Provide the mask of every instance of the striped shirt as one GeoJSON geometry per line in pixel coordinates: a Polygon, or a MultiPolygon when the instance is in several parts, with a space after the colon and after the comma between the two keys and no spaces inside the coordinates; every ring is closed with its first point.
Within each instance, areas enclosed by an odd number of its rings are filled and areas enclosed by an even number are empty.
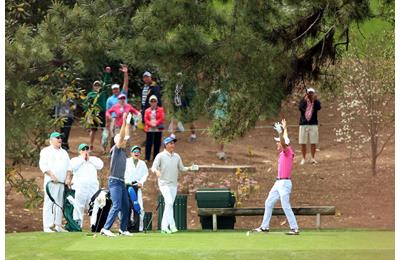
{"type": "Polygon", "coordinates": [[[150,87],[147,85],[145,86],[144,87],[142,93],[142,106],[145,106],[147,97],[149,90],[150,87]]]}

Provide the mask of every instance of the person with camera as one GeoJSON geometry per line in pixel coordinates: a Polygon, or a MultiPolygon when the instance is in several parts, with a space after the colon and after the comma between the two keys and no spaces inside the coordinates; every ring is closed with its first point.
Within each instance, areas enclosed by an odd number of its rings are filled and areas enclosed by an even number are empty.
{"type": "Polygon", "coordinates": [[[300,114],[299,131],[299,144],[301,145],[302,159],[299,165],[304,165],[306,161],[307,145],[308,141],[311,145],[311,158],[310,162],[316,165],[317,161],[315,160],[316,146],[319,140],[318,121],[318,117],[317,113],[321,108],[321,104],[317,97],[316,92],[313,88],[308,88],[306,93],[304,97],[300,100],[299,105],[300,114]]]}

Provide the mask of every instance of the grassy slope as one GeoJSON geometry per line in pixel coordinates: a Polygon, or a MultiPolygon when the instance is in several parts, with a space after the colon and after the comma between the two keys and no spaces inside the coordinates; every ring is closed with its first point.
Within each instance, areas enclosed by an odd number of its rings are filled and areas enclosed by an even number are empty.
{"type": "Polygon", "coordinates": [[[248,237],[242,232],[183,232],[168,236],[157,233],[137,234],[133,238],[123,237],[109,238],[101,236],[94,237],[88,236],[84,233],[57,233],[53,234],[37,233],[6,234],[6,259],[36,258],[45,259],[102,259],[115,256],[119,259],[135,256],[136,259],[146,259],[150,258],[165,259],[202,259],[206,258],[227,259],[258,259],[262,258],[277,259],[287,259],[291,258],[302,259],[378,259],[394,259],[394,232],[376,231],[307,231],[298,236],[289,237],[280,232],[272,232],[268,234],[252,234],[248,237]]]}

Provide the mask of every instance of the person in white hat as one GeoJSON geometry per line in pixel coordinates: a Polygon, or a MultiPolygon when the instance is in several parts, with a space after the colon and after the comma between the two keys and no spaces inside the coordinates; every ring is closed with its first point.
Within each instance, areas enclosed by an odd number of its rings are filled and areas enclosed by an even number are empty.
{"type": "Polygon", "coordinates": [[[164,120],[165,116],[164,109],[158,105],[158,98],[154,95],[149,98],[151,106],[146,109],[144,117],[145,123],[146,140],[145,159],[146,161],[150,161],[152,148],[153,148],[153,160],[159,152],[161,144],[162,135],[162,131],[164,128],[164,120]]]}
{"type": "Polygon", "coordinates": [[[102,160],[95,156],[90,156],[89,146],[85,143],[81,143],[78,148],[79,156],[75,157],[71,159],[71,166],[73,173],[72,183],[72,187],[75,191],[75,200],[77,204],[78,208],[74,210],[73,215],[74,219],[80,221],[80,226],[82,227],[84,215],[84,210],[89,208],[89,203],[92,197],[96,192],[99,188],[99,183],[98,178],[97,171],[102,169],[104,164],[102,160]]]}
{"type": "Polygon", "coordinates": [[[71,181],[71,172],[70,159],[68,154],[61,146],[62,143],[61,134],[57,132],[53,132],[50,136],[50,145],[42,149],[40,153],[39,167],[44,175],[44,190],[46,190],[46,186],[50,181],[49,190],[51,195],[60,207],[55,206],[47,194],[47,192],[44,192],[43,214],[43,232],[67,232],[61,227],[63,214],[61,208],[63,206],[64,184],[70,185],[71,181]]]}
{"type": "Polygon", "coordinates": [[[199,165],[193,165],[190,167],[185,167],[182,162],[181,158],[179,154],[175,153],[175,143],[177,140],[173,137],[170,136],[164,139],[163,143],[165,147],[164,151],[158,154],[155,159],[151,168],[151,171],[157,175],[158,179],[158,183],[160,191],[164,199],[165,205],[161,225],[161,233],[165,234],[169,234],[173,233],[178,232],[173,215],[173,206],[175,198],[177,193],[178,177],[179,172],[194,171],[199,171],[199,165]]]}
{"type": "Polygon", "coordinates": [[[299,144],[301,145],[302,157],[300,164],[304,165],[306,161],[307,143],[310,142],[311,148],[311,158],[310,162],[316,165],[317,161],[315,160],[316,146],[319,141],[318,121],[318,117],[317,113],[321,108],[321,104],[317,97],[313,88],[308,88],[304,97],[300,100],[299,105],[300,114],[299,131],[299,144]]]}
{"type": "Polygon", "coordinates": [[[280,199],[282,207],[287,218],[291,229],[290,231],[285,234],[290,235],[298,235],[299,233],[297,222],[290,205],[290,195],[292,187],[292,182],[291,182],[294,152],[290,145],[290,141],[288,137],[286,120],[282,119],[281,123],[275,123],[274,127],[275,131],[279,134],[278,138],[274,138],[279,153],[278,164],[278,171],[275,183],[270,191],[265,203],[265,210],[262,223],[260,227],[253,230],[256,232],[269,232],[269,225],[275,203],[280,199]]]}

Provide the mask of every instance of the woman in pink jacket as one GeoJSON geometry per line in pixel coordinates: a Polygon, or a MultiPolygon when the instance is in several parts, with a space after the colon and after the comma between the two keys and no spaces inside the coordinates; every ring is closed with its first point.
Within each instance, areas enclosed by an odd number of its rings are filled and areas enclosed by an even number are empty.
{"type": "Polygon", "coordinates": [[[153,160],[159,152],[161,143],[162,135],[162,131],[164,128],[164,116],[165,118],[164,109],[158,105],[158,100],[156,96],[152,95],[149,100],[151,106],[145,110],[144,117],[145,124],[146,140],[145,160],[150,162],[151,149],[154,144],[153,153],[153,160]]]}

